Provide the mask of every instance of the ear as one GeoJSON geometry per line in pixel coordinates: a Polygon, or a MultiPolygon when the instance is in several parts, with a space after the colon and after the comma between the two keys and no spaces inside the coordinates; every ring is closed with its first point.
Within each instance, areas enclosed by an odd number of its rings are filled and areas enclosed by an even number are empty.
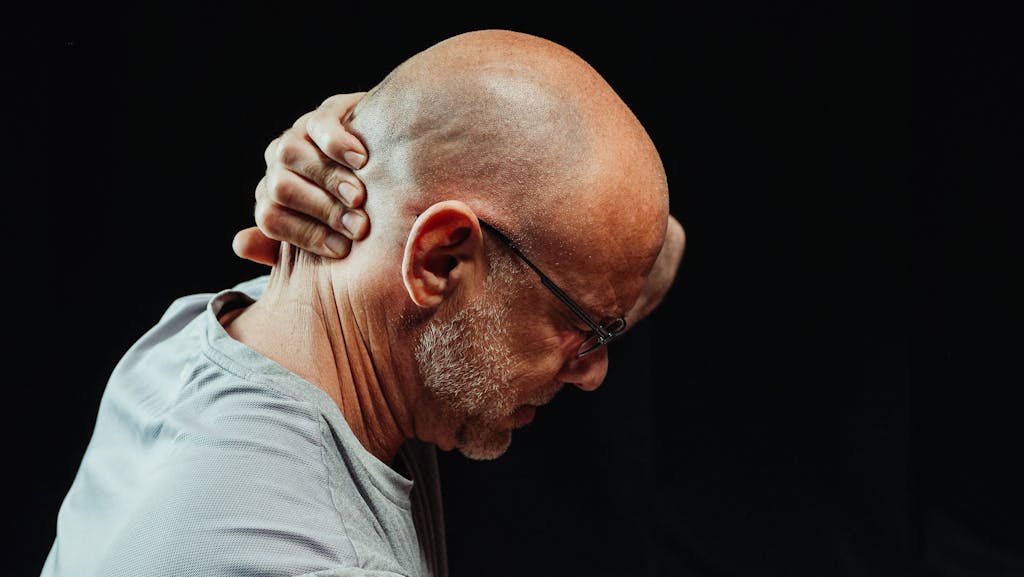
{"type": "Polygon", "coordinates": [[[411,298],[418,306],[428,308],[437,306],[447,298],[462,284],[475,283],[482,279],[485,266],[481,228],[474,211],[464,203],[457,201],[443,201],[433,205],[419,215],[410,232],[406,243],[402,267],[403,280],[411,298]]]}

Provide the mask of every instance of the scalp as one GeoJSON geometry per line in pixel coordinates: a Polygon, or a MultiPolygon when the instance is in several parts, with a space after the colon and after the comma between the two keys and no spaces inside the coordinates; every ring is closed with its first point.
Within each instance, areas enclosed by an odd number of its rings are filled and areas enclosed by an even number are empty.
{"type": "MultiPolygon", "coordinates": [[[[628,277],[647,272],[662,242],[668,211],[667,182],[658,152],[636,117],[596,70],[568,48],[537,36],[506,30],[478,30],[445,39],[403,62],[363,99],[352,118],[351,129],[363,138],[372,159],[361,176],[369,189],[378,181],[398,196],[391,200],[414,212],[438,200],[455,199],[467,202],[478,214],[511,233],[530,252],[545,255],[552,267],[573,263],[583,276],[628,277]],[[610,250],[612,258],[593,258],[594,249],[610,250]]],[[[375,195],[368,193],[368,206],[375,195]]]]}

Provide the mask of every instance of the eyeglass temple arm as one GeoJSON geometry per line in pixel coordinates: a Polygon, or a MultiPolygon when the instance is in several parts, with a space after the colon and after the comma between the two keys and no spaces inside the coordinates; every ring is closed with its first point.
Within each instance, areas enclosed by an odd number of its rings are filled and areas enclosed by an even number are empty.
{"type": "Polygon", "coordinates": [[[599,324],[592,320],[590,316],[583,310],[554,284],[551,280],[538,270],[530,263],[526,261],[529,266],[537,273],[542,283],[566,305],[596,333],[603,340],[612,336],[612,334],[599,324]]]}
{"type": "Polygon", "coordinates": [[[598,323],[592,320],[590,316],[541,271],[521,252],[516,243],[499,230],[485,221],[478,218],[478,222],[487,228],[505,244],[540,278],[541,282],[594,331],[603,341],[614,336],[598,323]]]}

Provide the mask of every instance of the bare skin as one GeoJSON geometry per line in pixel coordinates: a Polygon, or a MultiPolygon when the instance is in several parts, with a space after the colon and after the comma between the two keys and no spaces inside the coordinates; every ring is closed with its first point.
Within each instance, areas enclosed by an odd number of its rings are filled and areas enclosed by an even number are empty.
{"type": "MultiPolygon", "coordinates": [[[[365,188],[352,171],[365,163],[366,151],[360,140],[347,131],[342,122],[366,92],[332,95],[319,108],[302,116],[280,136],[268,145],[265,152],[267,173],[256,188],[255,225],[239,231],[234,238],[233,249],[239,257],[269,266],[274,266],[282,241],[327,258],[342,258],[347,255],[352,242],[360,240],[369,232],[369,223],[360,209],[365,199],[365,188]],[[341,222],[345,212],[358,212],[362,227],[352,231],[341,222]],[[348,183],[353,196],[347,198],[331,193],[342,182],[348,183]],[[292,180],[313,185],[287,188],[292,180]],[[282,153],[283,146],[289,146],[298,151],[287,155],[282,153]],[[336,249],[329,248],[325,240],[333,235],[336,249]],[[271,176],[288,173],[294,176],[276,177],[271,176]]],[[[673,284],[685,250],[685,232],[679,221],[670,214],[663,247],[636,304],[626,315],[629,330],[657,308],[673,284]]]]}
{"type": "Polygon", "coordinates": [[[255,226],[239,231],[232,242],[237,256],[270,266],[275,264],[281,240],[328,258],[342,258],[348,254],[352,241],[364,239],[369,230],[369,221],[361,208],[366,196],[362,182],[352,172],[366,163],[366,151],[361,141],[343,128],[341,121],[365,93],[334,95],[327,99],[316,109],[302,116],[287,130],[267,146],[264,155],[267,171],[256,187],[255,226]]]}
{"type": "MultiPolygon", "coordinates": [[[[373,226],[343,259],[322,259],[319,251],[280,245],[265,296],[226,324],[230,334],[320,387],[334,399],[361,442],[382,461],[389,462],[403,441],[414,437],[446,449],[458,448],[491,458],[502,451],[506,437],[566,383],[594,391],[607,372],[607,351],[575,358],[587,328],[559,301],[527,275],[511,275],[520,280],[497,282],[491,272],[498,258],[517,263],[479,224],[481,217],[514,237],[524,251],[595,318],[627,315],[632,323],[653,310],[673,280],[684,242],[681,226],[668,215],[667,186],[658,153],[635,117],[593,69],[565,48],[531,36],[502,31],[483,31],[453,37],[410,59],[360,101],[345,122],[345,132],[358,137],[370,152],[366,165],[352,172],[365,187],[363,210],[373,226]],[[501,307],[510,314],[486,354],[472,349],[455,358],[454,370],[487,365],[487,355],[504,360],[500,386],[482,396],[482,408],[467,409],[448,402],[424,365],[434,362],[423,335],[465,325],[472,332],[490,328],[461,321],[463,311],[501,307]]],[[[240,255],[253,255],[274,245],[249,232],[235,246],[240,255]]],[[[334,220],[339,211],[325,211],[317,227],[334,220]]],[[[308,246],[323,246],[326,234],[308,246]]],[[[331,186],[306,179],[311,186],[331,186]]]]}

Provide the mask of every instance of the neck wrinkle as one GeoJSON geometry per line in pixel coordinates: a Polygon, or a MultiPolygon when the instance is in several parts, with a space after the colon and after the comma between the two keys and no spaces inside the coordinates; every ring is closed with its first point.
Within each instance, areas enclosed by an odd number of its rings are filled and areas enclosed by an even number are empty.
{"type": "Polygon", "coordinates": [[[322,390],[333,400],[361,444],[382,463],[391,464],[398,450],[413,431],[411,403],[415,403],[413,372],[393,355],[392,339],[401,338],[385,317],[387,306],[372,295],[373,288],[360,285],[359,291],[350,291],[334,266],[307,262],[282,246],[282,256],[272,271],[266,291],[259,300],[225,323],[225,328],[232,337],[259,352],[322,390]]]}
{"type": "Polygon", "coordinates": [[[402,426],[403,415],[407,415],[394,374],[387,363],[389,348],[387,338],[378,338],[370,329],[384,320],[375,318],[373,310],[353,301],[351,293],[339,283],[334,282],[330,267],[317,267],[312,300],[316,304],[314,322],[319,324],[310,327],[311,340],[315,343],[326,343],[326,349],[314,356],[316,379],[312,382],[329,394],[338,406],[353,432],[367,450],[383,462],[390,464],[407,436],[402,433],[408,428],[402,426]]]}

